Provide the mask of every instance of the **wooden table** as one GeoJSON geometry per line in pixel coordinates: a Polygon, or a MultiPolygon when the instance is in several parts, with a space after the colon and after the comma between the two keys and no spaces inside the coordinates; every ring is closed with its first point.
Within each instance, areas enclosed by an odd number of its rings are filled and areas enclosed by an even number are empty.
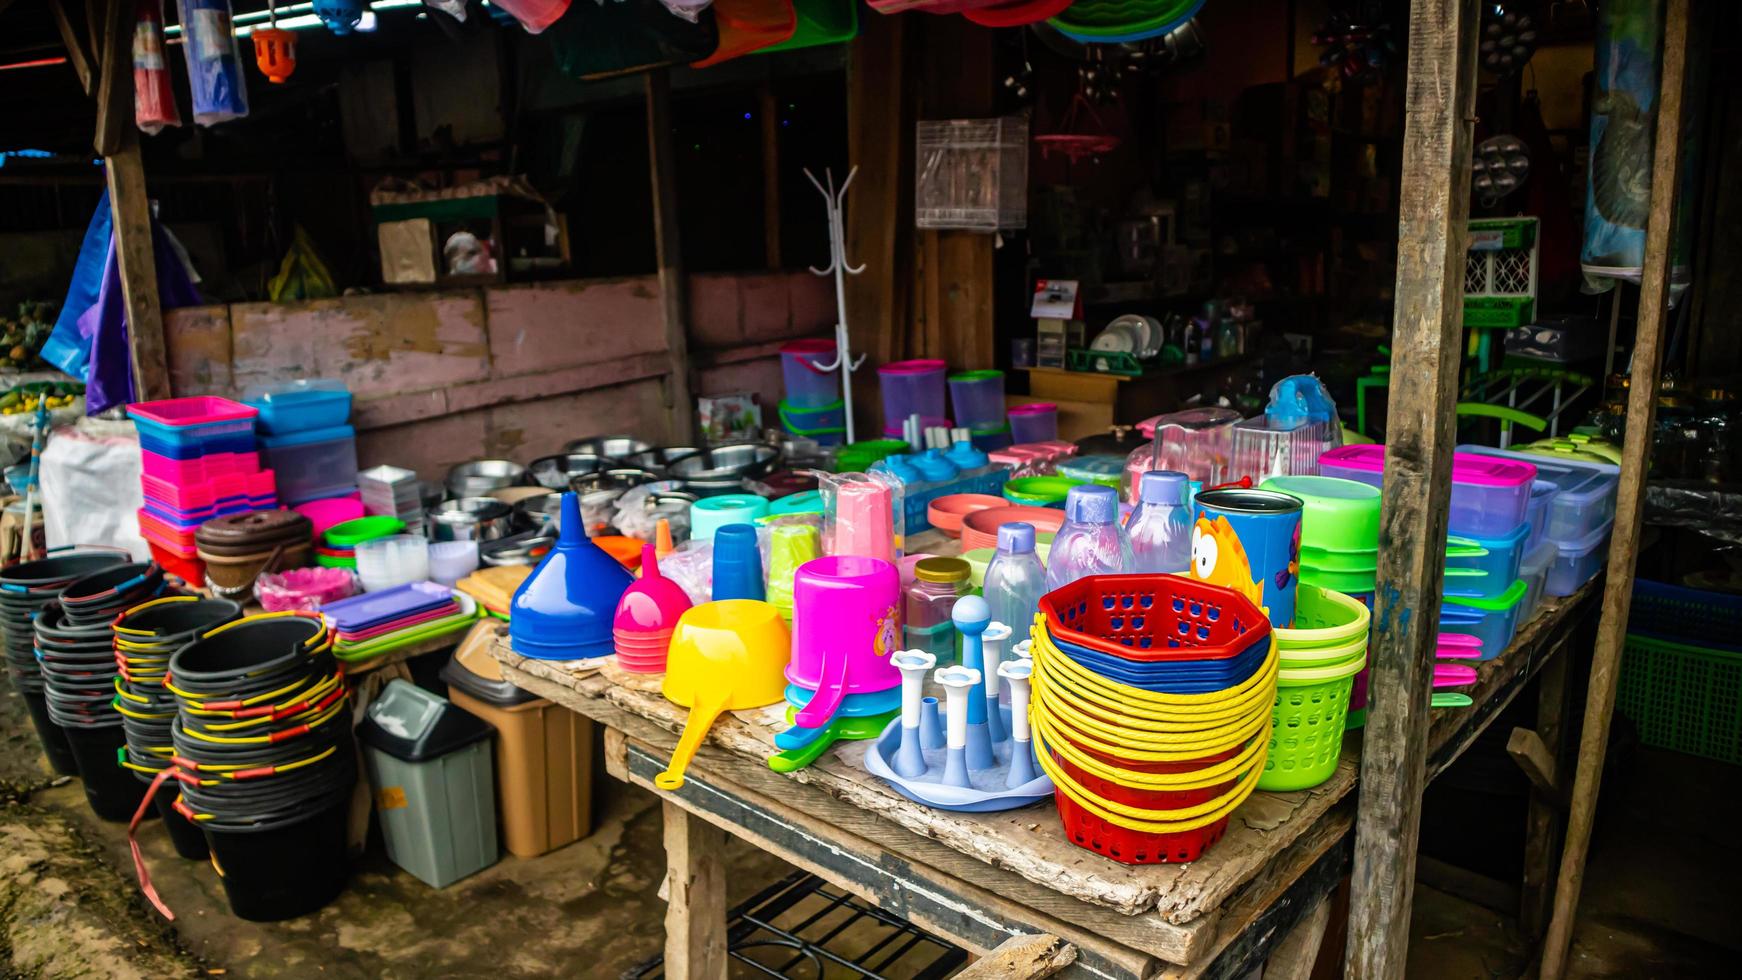
{"type": "MultiPolygon", "coordinates": [[[[1291,793],[1256,793],[1234,814],[1224,838],[1193,864],[1136,867],[1119,864],[1067,842],[1051,802],[1000,813],[976,814],[929,809],[900,796],[859,766],[867,743],[842,743],[808,768],[781,775],[766,768],[774,734],[785,727],[784,705],[722,714],[676,792],[657,791],[652,778],[664,768],[688,713],[659,695],[659,676],[622,673],[608,658],[577,664],[524,659],[511,651],[503,628],[492,650],[512,682],[605,725],[606,765],[611,775],[659,794],[664,802],[668,868],[667,971],[673,978],[725,976],[725,889],[720,844],[728,831],[980,955],[1026,936],[1049,933],[1076,948],[1067,973],[1113,980],[1240,976],[1262,962],[1305,914],[1316,911],[1346,873],[1350,856],[1359,738],[1348,739],[1336,774],[1315,789],[1291,793]]],[[[1450,766],[1546,663],[1555,662],[1577,622],[1592,612],[1596,583],[1567,598],[1549,600],[1500,657],[1479,666],[1474,708],[1438,712],[1430,739],[1430,778],[1450,766]]]]}

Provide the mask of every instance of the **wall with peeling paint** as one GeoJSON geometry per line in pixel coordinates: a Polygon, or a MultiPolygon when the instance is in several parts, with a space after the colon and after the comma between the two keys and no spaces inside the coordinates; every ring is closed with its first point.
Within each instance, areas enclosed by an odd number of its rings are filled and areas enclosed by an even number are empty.
{"type": "MultiPolygon", "coordinates": [[[[251,303],[170,310],[165,319],[172,385],[176,395],[211,394],[240,397],[250,386],[301,377],[341,379],[355,395],[360,463],[388,463],[415,468],[426,478],[438,479],[454,464],[481,456],[526,460],[555,451],[570,439],[607,432],[632,432],[657,441],[664,432],[660,381],[666,371],[657,284],[653,276],[423,292],[385,293],[285,304],[251,303]]],[[[699,395],[756,391],[771,423],[781,392],[777,347],[788,338],[826,334],[834,322],[832,283],[804,272],[691,276],[690,284],[692,361],[699,395]]]]}

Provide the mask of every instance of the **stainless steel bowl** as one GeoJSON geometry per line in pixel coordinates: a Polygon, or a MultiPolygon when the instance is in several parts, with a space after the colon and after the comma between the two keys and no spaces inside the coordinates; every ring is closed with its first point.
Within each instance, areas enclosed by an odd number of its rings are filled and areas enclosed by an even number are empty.
{"type": "Polygon", "coordinates": [[[683,458],[700,453],[701,449],[697,447],[668,447],[648,450],[624,458],[625,463],[650,470],[661,471],[668,469],[671,464],[683,458]]]}
{"type": "Polygon", "coordinates": [[[532,479],[540,486],[553,490],[564,490],[569,488],[571,480],[575,477],[604,471],[623,465],[618,459],[591,453],[572,452],[543,457],[535,460],[526,468],[532,479]]]}
{"type": "Polygon", "coordinates": [[[433,541],[471,540],[490,541],[507,536],[511,531],[513,508],[509,505],[489,497],[466,497],[441,503],[428,518],[433,541]]]}
{"type": "Polygon", "coordinates": [[[654,444],[631,435],[605,435],[573,440],[564,447],[564,453],[591,453],[622,460],[639,453],[654,449],[654,444]]]}
{"type": "Polygon", "coordinates": [[[523,499],[513,504],[516,515],[524,525],[540,528],[548,525],[554,529],[560,516],[562,493],[553,491],[523,499]]]}
{"type": "Polygon", "coordinates": [[[737,482],[743,479],[760,477],[773,469],[780,459],[780,451],[775,447],[761,443],[740,443],[718,446],[676,461],[668,467],[669,475],[691,485],[726,482],[737,482]]]}
{"type": "Polygon", "coordinates": [[[548,548],[555,543],[555,532],[532,531],[517,534],[479,545],[481,563],[487,566],[520,565],[534,565],[540,556],[535,553],[548,548]]]}
{"type": "Polygon", "coordinates": [[[457,498],[477,497],[494,490],[523,484],[526,479],[526,468],[509,460],[474,460],[455,467],[449,471],[445,483],[450,494],[457,498]]]}
{"type": "Polygon", "coordinates": [[[659,481],[661,477],[660,473],[636,467],[616,467],[602,471],[576,476],[569,481],[568,489],[583,494],[608,490],[620,492],[627,489],[647,483],[659,481]]]}

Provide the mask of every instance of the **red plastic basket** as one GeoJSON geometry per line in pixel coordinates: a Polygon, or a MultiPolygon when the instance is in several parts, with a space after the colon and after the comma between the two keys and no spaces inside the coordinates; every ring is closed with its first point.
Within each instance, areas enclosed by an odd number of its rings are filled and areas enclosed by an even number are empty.
{"type": "MultiPolygon", "coordinates": [[[[1055,789],[1055,800],[1067,838],[1074,844],[1125,864],[1187,863],[1196,860],[1224,835],[1228,817],[1191,831],[1160,834],[1136,831],[1110,823],[1084,809],[1062,790],[1055,789]]],[[[1179,810],[1209,801],[1228,792],[1238,780],[1237,774],[1226,782],[1206,788],[1174,791],[1133,789],[1097,777],[1077,767],[1059,753],[1049,750],[1057,764],[1088,793],[1106,800],[1159,811],[1179,810]]],[[[1152,773],[1183,773],[1205,768],[1237,755],[1239,748],[1194,761],[1161,763],[1126,760],[1075,745],[1078,750],[1121,768],[1152,773]]]]}
{"type": "Polygon", "coordinates": [[[1043,596],[1038,604],[1053,638],[1134,661],[1220,660],[1235,657],[1255,645],[1271,641],[1269,620],[1249,599],[1231,590],[1167,573],[1088,576],[1043,596]]]}
{"type": "Polygon", "coordinates": [[[148,539],[147,543],[152,557],[163,569],[166,573],[179,577],[190,586],[197,587],[203,586],[205,582],[205,563],[197,558],[184,557],[148,539]]]}

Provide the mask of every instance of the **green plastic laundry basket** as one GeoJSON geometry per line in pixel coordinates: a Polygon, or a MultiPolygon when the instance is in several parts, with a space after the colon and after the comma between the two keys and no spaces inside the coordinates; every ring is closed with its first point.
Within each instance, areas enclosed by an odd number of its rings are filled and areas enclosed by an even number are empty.
{"type": "Polygon", "coordinates": [[[1270,743],[1264,770],[1258,781],[1258,789],[1270,791],[1292,791],[1310,788],[1324,782],[1335,772],[1340,754],[1354,676],[1367,664],[1363,655],[1329,668],[1279,671],[1270,743]]]}
{"type": "Polygon", "coordinates": [[[1634,722],[1644,744],[1734,764],[1742,764],[1742,650],[1712,648],[1630,633],[1625,638],[1617,689],[1616,709],[1634,722]]]}

